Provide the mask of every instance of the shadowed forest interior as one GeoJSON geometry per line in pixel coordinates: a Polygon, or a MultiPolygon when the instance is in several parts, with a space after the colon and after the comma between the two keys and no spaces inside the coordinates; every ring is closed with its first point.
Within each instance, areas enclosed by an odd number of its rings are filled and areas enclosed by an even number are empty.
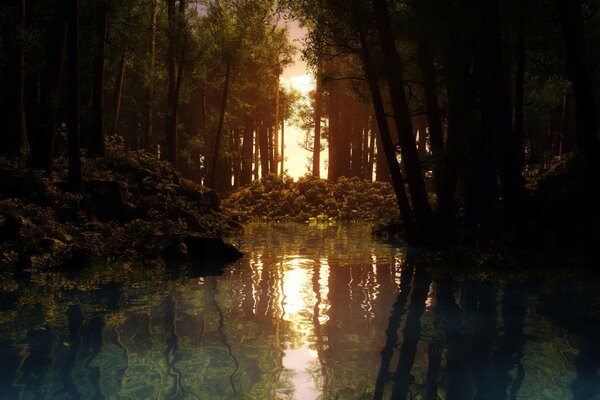
{"type": "Polygon", "coordinates": [[[4,0],[0,6],[0,354],[7,369],[0,379],[0,399],[443,399],[600,399],[600,295],[596,289],[600,249],[600,3],[594,0],[4,0]]]}

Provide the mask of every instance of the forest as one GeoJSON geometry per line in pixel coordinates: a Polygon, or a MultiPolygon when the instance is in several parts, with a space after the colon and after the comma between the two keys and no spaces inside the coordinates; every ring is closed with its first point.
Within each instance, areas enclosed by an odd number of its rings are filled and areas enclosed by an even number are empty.
{"type": "Polygon", "coordinates": [[[600,387],[600,296],[596,290],[600,243],[600,2],[591,0],[6,0],[0,4],[0,357],[6,361],[7,375],[0,378],[0,399],[164,398],[169,399],[597,399],[600,387]],[[292,83],[295,76],[309,82],[304,88],[292,83]]]}

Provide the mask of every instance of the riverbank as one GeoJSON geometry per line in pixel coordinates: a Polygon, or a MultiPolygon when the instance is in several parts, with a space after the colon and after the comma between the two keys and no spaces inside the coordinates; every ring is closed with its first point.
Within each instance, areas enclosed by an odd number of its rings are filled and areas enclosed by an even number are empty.
{"type": "Polygon", "coordinates": [[[183,178],[168,164],[147,153],[126,151],[111,148],[105,157],[96,159],[82,158],[84,194],[67,193],[64,183],[67,175],[66,160],[58,158],[53,175],[28,169],[22,162],[0,159],[0,265],[6,268],[17,267],[23,268],[34,267],[73,269],[98,259],[115,261],[134,260],[171,260],[184,261],[188,259],[219,256],[232,257],[239,256],[239,252],[219,239],[223,234],[241,228],[232,218],[222,211],[217,193],[183,178]]]}

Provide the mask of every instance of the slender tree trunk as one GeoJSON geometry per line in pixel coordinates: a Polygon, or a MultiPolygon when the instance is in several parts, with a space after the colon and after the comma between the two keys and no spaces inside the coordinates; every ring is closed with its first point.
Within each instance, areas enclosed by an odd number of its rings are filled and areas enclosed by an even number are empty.
{"type": "Polygon", "coordinates": [[[392,183],[401,215],[402,222],[406,233],[407,240],[411,243],[417,243],[421,242],[421,238],[416,234],[415,220],[404,185],[404,180],[396,157],[395,148],[392,141],[379,84],[369,49],[371,48],[367,41],[365,33],[359,22],[356,24],[359,31],[362,54],[361,54],[364,71],[366,75],[379,131],[379,135],[378,139],[381,140],[382,148],[385,154],[388,168],[392,179],[392,183]]]}
{"type": "Polygon", "coordinates": [[[370,115],[369,120],[369,130],[370,134],[369,139],[368,165],[367,174],[367,180],[372,181],[373,179],[373,171],[375,160],[375,146],[376,136],[375,127],[376,123],[374,115],[370,115]]]}
{"type": "Polygon", "coordinates": [[[281,150],[280,154],[281,162],[281,175],[283,176],[285,172],[284,166],[285,164],[285,120],[282,116],[281,123],[281,150]]]}
{"type": "MultiPolygon", "coordinates": [[[[398,132],[398,135],[402,158],[402,162],[404,167],[410,192],[416,225],[419,232],[419,240],[424,241],[431,240],[433,231],[433,219],[425,188],[422,171],[420,165],[408,107],[408,101],[404,89],[401,75],[402,67],[396,47],[386,0],[372,0],[378,27],[379,41],[382,47],[382,51],[390,58],[388,63],[385,63],[390,95],[398,132]]],[[[387,144],[383,143],[385,150],[387,144]]]]}
{"type": "Polygon", "coordinates": [[[261,119],[258,129],[259,150],[260,154],[260,164],[261,170],[260,174],[261,178],[266,177],[269,173],[269,144],[267,122],[265,122],[265,118],[266,112],[264,108],[262,108],[260,113],[261,119]]]}
{"type": "Polygon", "coordinates": [[[375,122],[374,129],[375,143],[377,151],[376,158],[376,181],[381,182],[391,182],[391,177],[389,169],[387,163],[385,154],[380,137],[379,129],[377,125],[377,119],[375,115],[374,117],[375,122]]]}
{"type": "Polygon", "coordinates": [[[367,109],[361,104],[362,116],[362,126],[361,133],[362,139],[361,164],[361,178],[371,181],[371,177],[368,175],[369,155],[369,114],[367,109]]]}
{"type": "Polygon", "coordinates": [[[275,88],[275,110],[273,142],[273,157],[271,169],[274,174],[277,175],[279,174],[278,168],[279,160],[279,126],[280,104],[280,94],[279,69],[279,65],[277,66],[278,70],[276,75],[275,88]]]}
{"type": "MultiPolygon", "coordinates": [[[[19,131],[18,132],[18,154],[21,156],[26,156],[29,152],[29,148],[27,130],[26,99],[25,100],[26,93],[25,89],[26,71],[25,59],[24,38],[20,37],[19,42],[17,46],[18,52],[18,105],[19,131]]],[[[19,24],[22,34],[24,34],[26,27],[26,0],[19,0],[19,24]]]]}
{"type": "Polygon", "coordinates": [[[317,67],[316,80],[315,96],[314,117],[315,127],[314,136],[313,155],[312,176],[319,178],[320,176],[320,164],[321,142],[321,126],[322,108],[321,99],[322,95],[321,68],[320,62],[317,67]]]}
{"type": "Polygon", "coordinates": [[[241,172],[241,153],[240,134],[236,129],[232,133],[232,145],[233,153],[231,157],[230,157],[232,165],[231,169],[233,174],[233,188],[240,188],[241,172]]]}
{"type": "Polygon", "coordinates": [[[567,65],[573,88],[575,103],[577,127],[576,136],[578,151],[588,159],[597,162],[597,158],[600,148],[598,141],[598,117],[596,113],[596,100],[589,70],[586,61],[585,40],[581,4],[581,0],[558,0],[560,21],[567,54],[567,65]]]}
{"type": "Polygon", "coordinates": [[[220,143],[223,131],[224,120],[229,89],[232,63],[232,57],[230,56],[227,60],[225,77],[221,102],[221,107],[219,115],[219,119],[215,139],[212,155],[212,163],[208,183],[209,187],[213,187],[215,183],[216,171],[218,167],[219,157],[219,151],[220,143]]]}
{"type": "Polygon", "coordinates": [[[524,125],[524,97],[525,75],[525,20],[524,15],[521,15],[519,19],[517,46],[517,60],[516,71],[515,94],[515,104],[514,127],[515,138],[517,147],[517,153],[519,157],[518,163],[521,170],[523,167],[523,155],[524,125]]]}
{"type": "Polygon", "coordinates": [[[104,80],[105,44],[107,39],[108,25],[108,14],[107,5],[104,0],[97,0],[96,11],[96,46],[93,64],[93,76],[92,99],[91,109],[92,115],[92,124],[90,134],[88,151],[90,156],[103,156],[105,152],[104,137],[104,119],[103,100],[104,80]]]}
{"type": "Polygon", "coordinates": [[[351,163],[350,176],[355,177],[362,177],[362,156],[363,154],[362,143],[363,123],[362,108],[356,100],[352,99],[350,110],[352,114],[350,118],[352,125],[350,133],[351,135],[351,163]]]}
{"type": "Polygon", "coordinates": [[[148,148],[153,129],[154,107],[153,105],[154,101],[154,74],[156,55],[156,43],[157,21],[157,7],[156,0],[151,0],[151,15],[150,22],[151,30],[150,49],[149,72],[148,70],[147,85],[145,118],[142,147],[147,150],[148,148]]]}
{"type": "Polygon", "coordinates": [[[339,176],[338,165],[338,150],[337,145],[340,128],[340,93],[339,82],[330,82],[329,88],[328,109],[329,116],[328,139],[328,181],[334,181],[339,176]]]}
{"type": "Polygon", "coordinates": [[[438,100],[436,74],[433,57],[429,48],[423,43],[421,43],[418,57],[419,65],[422,76],[425,101],[429,131],[430,143],[433,162],[433,173],[436,191],[439,200],[443,196],[441,192],[443,185],[443,171],[442,166],[444,155],[444,143],[442,125],[442,116],[438,100]]]}
{"type": "Polygon", "coordinates": [[[499,6],[497,0],[480,0],[480,11],[482,16],[484,57],[485,66],[482,71],[483,79],[487,79],[490,86],[494,127],[498,158],[498,169],[500,178],[504,212],[509,223],[516,224],[521,220],[524,195],[524,183],[518,161],[517,150],[518,145],[512,127],[512,116],[505,75],[503,67],[503,59],[501,49],[501,30],[499,16],[499,6]]]}
{"type": "Polygon", "coordinates": [[[165,124],[164,133],[165,137],[166,157],[174,166],[176,165],[177,145],[177,132],[173,130],[173,126],[177,126],[177,117],[175,107],[175,92],[177,77],[177,47],[176,43],[177,39],[177,18],[175,0],[167,0],[168,30],[168,49],[167,53],[168,75],[168,83],[167,104],[165,118],[165,124]]]}
{"type": "Polygon", "coordinates": [[[254,141],[253,145],[254,149],[253,165],[253,179],[258,181],[259,177],[259,166],[260,144],[260,121],[255,120],[254,125],[254,141]]]}
{"type": "Polygon", "coordinates": [[[113,107],[114,111],[112,129],[112,135],[116,135],[118,133],[119,125],[121,102],[124,83],[125,73],[127,60],[127,52],[125,49],[121,54],[120,60],[114,87],[113,103],[114,105],[113,107]]]}
{"type": "Polygon", "coordinates": [[[78,47],[79,35],[79,23],[78,19],[79,5],[79,0],[69,0],[68,5],[68,37],[67,42],[68,64],[68,105],[67,109],[68,113],[68,152],[69,156],[68,167],[68,180],[67,185],[69,190],[73,192],[79,193],[83,191],[81,175],[80,142],[79,109],[79,51],[78,47]]]}
{"type": "Polygon", "coordinates": [[[67,5],[65,0],[56,0],[45,67],[41,74],[41,100],[39,105],[37,122],[32,133],[31,150],[28,160],[28,165],[33,168],[38,168],[50,172],[53,168],[54,144],[56,129],[56,121],[60,95],[60,85],[65,51],[67,28],[67,22],[65,11],[67,5]]]}
{"type": "Polygon", "coordinates": [[[244,127],[241,162],[242,162],[241,177],[241,186],[249,185],[252,179],[253,150],[254,121],[252,115],[248,114],[245,120],[244,127]]]}

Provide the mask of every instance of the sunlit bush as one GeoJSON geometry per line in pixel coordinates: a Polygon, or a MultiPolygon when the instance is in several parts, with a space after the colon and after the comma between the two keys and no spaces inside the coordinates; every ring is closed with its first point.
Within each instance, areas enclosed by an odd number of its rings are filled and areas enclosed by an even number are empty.
{"type": "Polygon", "coordinates": [[[326,221],[360,221],[373,222],[392,218],[397,215],[397,208],[392,188],[388,183],[376,182],[370,182],[356,178],[339,178],[336,182],[331,182],[308,175],[300,178],[295,182],[289,177],[278,177],[274,175],[270,175],[260,180],[254,181],[249,185],[229,195],[224,201],[223,205],[230,212],[239,216],[242,221],[260,220],[265,221],[290,221],[301,222],[318,220],[320,216],[325,216],[326,221]]]}

